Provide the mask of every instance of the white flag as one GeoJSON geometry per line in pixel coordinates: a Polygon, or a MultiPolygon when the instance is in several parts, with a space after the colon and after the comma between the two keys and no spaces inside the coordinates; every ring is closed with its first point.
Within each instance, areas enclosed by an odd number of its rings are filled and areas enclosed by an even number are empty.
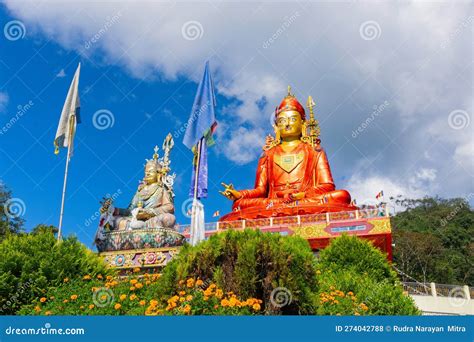
{"type": "Polygon", "coordinates": [[[77,123],[80,123],[80,103],[78,90],[80,70],[80,62],[76,71],[68,92],[62,111],[57,130],[54,142],[55,148],[55,154],[59,154],[59,147],[68,147],[70,144],[70,155],[72,155],[73,144],[73,139],[77,123]]]}
{"type": "Polygon", "coordinates": [[[204,206],[197,198],[193,199],[192,209],[191,224],[190,239],[190,243],[194,246],[205,239],[205,233],[204,210],[204,206]]]}

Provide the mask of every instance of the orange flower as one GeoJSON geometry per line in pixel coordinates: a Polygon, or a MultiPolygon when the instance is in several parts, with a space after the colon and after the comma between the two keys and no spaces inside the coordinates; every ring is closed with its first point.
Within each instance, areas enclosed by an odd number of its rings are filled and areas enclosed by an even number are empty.
{"type": "Polygon", "coordinates": [[[139,273],[140,272],[140,268],[138,267],[137,267],[133,269],[134,274],[135,273],[139,273]]]}
{"type": "Polygon", "coordinates": [[[78,295],[74,294],[72,295],[71,295],[70,299],[72,300],[76,300],[78,297],[78,295]]]}
{"type": "Polygon", "coordinates": [[[38,306],[35,306],[34,310],[37,312],[40,312],[41,310],[40,306],[36,305],[38,306]]]}
{"type": "Polygon", "coordinates": [[[155,307],[158,305],[158,301],[153,299],[150,301],[150,306],[155,307]]]}
{"type": "Polygon", "coordinates": [[[68,303],[68,300],[66,298],[64,301],[63,299],[63,303],[68,303]]]}
{"type": "Polygon", "coordinates": [[[53,313],[50,311],[46,311],[45,314],[47,316],[51,315],[53,313]]]}
{"type": "Polygon", "coordinates": [[[203,281],[200,279],[199,278],[196,282],[196,286],[202,286],[203,285],[203,281]]]}
{"type": "Polygon", "coordinates": [[[130,279],[130,284],[133,285],[134,285],[139,281],[136,279],[132,279],[131,281],[130,279]]]}
{"type": "Polygon", "coordinates": [[[91,278],[91,276],[89,275],[85,275],[83,278],[83,280],[90,280],[91,278]]]}
{"type": "Polygon", "coordinates": [[[195,278],[189,278],[187,281],[187,287],[191,288],[192,287],[193,287],[195,282],[194,279],[195,278]]]}
{"type": "Polygon", "coordinates": [[[260,304],[256,303],[251,307],[256,311],[259,311],[261,307],[260,304]]]}
{"type": "Polygon", "coordinates": [[[184,297],[180,297],[179,300],[180,302],[184,302],[185,300],[185,298],[184,297]]]}
{"type": "Polygon", "coordinates": [[[146,305],[146,301],[145,300],[141,300],[139,303],[140,306],[142,306],[146,305]]]}
{"type": "Polygon", "coordinates": [[[119,298],[121,301],[125,300],[127,297],[127,295],[123,294],[121,294],[119,298]]]}
{"type": "Polygon", "coordinates": [[[138,290],[139,289],[143,287],[143,285],[144,284],[139,283],[135,284],[135,286],[138,290]]]}
{"type": "Polygon", "coordinates": [[[130,287],[129,291],[130,290],[131,291],[135,291],[136,288],[134,286],[130,287]]]}
{"type": "Polygon", "coordinates": [[[138,297],[134,294],[133,294],[128,298],[132,301],[134,300],[138,297]]]}
{"type": "Polygon", "coordinates": [[[223,291],[221,289],[217,289],[215,295],[216,297],[220,299],[220,297],[221,299],[223,295],[223,291]]]}
{"type": "Polygon", "coordinates": [[[229,305],[229,301],[226,299],[222,299],[221,302],[221,306],[225,307],[229,305]]]}
{"type": "Polygon", "coordinates": [[[145,282],[146,285],[150,285],[151,283],[152,282],[148,280],[145,282]]]}
{"type": "Polygon", "coordinates": [[[113,277],[109,275],[107,276],[106,277],[107,280],[112,280],[113,278],[113,277]]]}
{"type": "Polygon", "coordinates": [[[192,295],[188,295],[187,297],[186,295],[186,301],[190,301],[194,298],[193,297],[192,295]]]}
{"type": "Polygon", "coordinates": [[[187,293],[184,291],[180,291],[177,293],[181,296],[183,296],[187,293]]]}
{"type": "Polygon", "coordinates": [[[46,302],[47,298],[43,297],[41,297],[40,300],[41,304],[42,303],[46,302]]]}
{"type": "Polygon", "coordinates": [[[188,303],[183,309],[183,312],[186,314],[190,312],[191,311],[191,307],[188,303]]]}
{"type": "Polygon", "coordinates": [[[88,307],[90,309],[92,309],[96,306],[94,304],[90,304],[88,307]]]}
{"type": "Polygon", "coordinates": [[[121,304],[119,303],[117,303],[114,305],[114,309],[119,310],[121,308],[121,304]]]}
{"type": "Polygon", "coordinates": [[[69,281],[69,278],[66,277],[66,279],[65,277],[63,281],[66,283],[69,281]]]}
{"type": "Polygon", "coordinates": [[[103,276],[100,274],[98,274],[97,277],[97,279],[103,279],[103,276]]]}

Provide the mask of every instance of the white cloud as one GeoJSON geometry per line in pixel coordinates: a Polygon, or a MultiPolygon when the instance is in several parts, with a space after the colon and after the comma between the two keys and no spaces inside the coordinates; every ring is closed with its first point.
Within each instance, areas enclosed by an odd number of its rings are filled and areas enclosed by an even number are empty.
{"type": "Polygon", "coordinates": [[[329,155],[344,146],[333,165],[333,174],[351,176],[355,193],[380,190],[375,187],[404,191],[413,196],[440,191],[441,195],[461,194],[472,189],[472,167],[463,162],[472,149],[472,126],[457,131],[450,128],[447,121],[450,112],[459,108],[472,114],[472,59],[470,25],[472,21],[472,6],[469,2],[445,3],[410,2],[398,3],[228,3],[222,2],[196,3],[68,2],[56,3],[6,0],[6,4],[12,14],[25,22],[29,32],[47,35],[67,49],[75,50],[98,63],[119,65],[136,77],[151,79],[155,77],[173,79],[181,75],[198,81],[205,58],[211,60],[218,92],[234,101],[221,118],[220,127],[241,127],[233,130],[227,128],[221,136],[223,152],[232,162],[243,163],[257,160],[266,133],[271,132],[268,116],[286,93],[286,84],[291,84],[302,103],[309,94],[315,98],[317,115],[321,123],[323,143],[329,155]],[[372,107],[387,100],[393,104],[354,140],[350,138],[352,131],[365,120],[372,107]],[[363,40],[360,35],[361,23],[374,20],[381,27],[375,40],[363,40]],[[183,25],[197,20],[202,28],[195,40],[184,39],[182,32],[183,25]],[[371,171],[364,175],[356,166],[361,154],[374,161],[371,171]],[[106,30],[102,30],[114,15],[119,18],[106,30]],[[85,47],[98,32],[102,32],[98,41],[85,47]],[[407,179],[414,184],[401,184],[400,179],[407,179]],[[429,188],[415,183],[431,183],[429,188]],[[270,37],[277,38],[268,45],[270,37]],[[345,144],[347,136],[352,144],[345,144]]]}

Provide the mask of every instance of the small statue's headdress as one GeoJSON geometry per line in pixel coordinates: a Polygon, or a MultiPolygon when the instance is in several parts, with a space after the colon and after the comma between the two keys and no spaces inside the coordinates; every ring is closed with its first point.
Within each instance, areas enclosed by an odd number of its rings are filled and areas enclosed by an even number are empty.
{"type": "Polygon", "coordinates": [[[161,164],[159,160],[158,150],[158,146],[155,146],[154,151],[153,158],[149,160],[147,158],[145,167],[146,169],[153,168],[158,171],[159,170],[161,169],[161,164]]]}
{"type": "Polygon", "coordinates": [[[297,111],[300,115],[302,120],[306,120],[304,107],[302,106],[293,94],[291,94],[291,89],[289,85],[288,87],[288,91],[287,95],[282,101],[279,106],[275,109],[275,119],[281,112],[286,111],[291,111],[289,110],[297,111]]]}

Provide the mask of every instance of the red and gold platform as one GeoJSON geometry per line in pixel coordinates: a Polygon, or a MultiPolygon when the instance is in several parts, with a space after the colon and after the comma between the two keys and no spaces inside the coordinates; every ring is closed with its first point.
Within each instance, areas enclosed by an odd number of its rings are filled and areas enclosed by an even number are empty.
{"type": "MultiPolygon", "coordinates": [[[[231,221],[223,221],[206,224],[206,237],[228,229],[259,229],[264,232],[277,233],[283,235],[293,235],[300,236],[308,241],[313,251],[316,252],[324,248],[329,244],[331,239],[335,238],[343,234],[354,235],[360,238],[371,241],[374,245],[387,255],[388,260],[392,260],[392,247],[391,228],[389,212],[385,206],[380,206],[375,208],[341,212],[332,212],[309,215],[299,215],[278,217],[278,216],[260,219],[231,221]]],[[[189,238],[189,225],[181,226],[179,229],[188,240],[189,238]]]]}

